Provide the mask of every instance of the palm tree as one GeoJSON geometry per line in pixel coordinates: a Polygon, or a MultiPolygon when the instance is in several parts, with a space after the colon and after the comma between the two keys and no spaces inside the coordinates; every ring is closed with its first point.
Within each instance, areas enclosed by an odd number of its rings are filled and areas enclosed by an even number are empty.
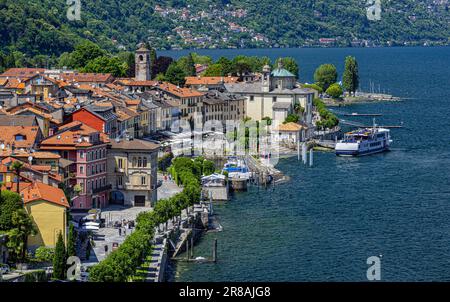
{"type": "Polygon", "coordinates": [[[14,171],[16,175],[16,179],[17,185],[16,191],[19,195],[20,191],[20,187],[19,189],[20,181],[20,173],[24,165],[22,162],[18,161],[14,161],[11,166],[11,170],[13,170],[14,171]]]}

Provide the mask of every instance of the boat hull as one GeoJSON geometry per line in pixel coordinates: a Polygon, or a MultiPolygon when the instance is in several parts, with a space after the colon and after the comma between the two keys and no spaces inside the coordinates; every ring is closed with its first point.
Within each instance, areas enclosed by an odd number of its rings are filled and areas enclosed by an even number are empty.
{"type": "Polygon", "coordinates": [[[389,148],[378,148],[380,149],[375,149],[362,151],[358,150],[336,150],[336,155],[339,156],[348,156],[346,157],[356,156],[354,157],[361,156],[371,155],[373,154],[380,153],[384,152],[389,151],[389,148]]]}

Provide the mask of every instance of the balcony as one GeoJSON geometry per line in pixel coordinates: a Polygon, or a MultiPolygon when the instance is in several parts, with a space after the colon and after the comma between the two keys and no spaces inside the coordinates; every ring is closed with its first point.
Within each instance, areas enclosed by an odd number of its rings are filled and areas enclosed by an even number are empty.
{"type": "Polygon", "coordinates": [[[99,188],[93,189],[92,190],[92,194],[95,194],[110,190],[112,189],[112,185],[110,184],[99,188]]]}

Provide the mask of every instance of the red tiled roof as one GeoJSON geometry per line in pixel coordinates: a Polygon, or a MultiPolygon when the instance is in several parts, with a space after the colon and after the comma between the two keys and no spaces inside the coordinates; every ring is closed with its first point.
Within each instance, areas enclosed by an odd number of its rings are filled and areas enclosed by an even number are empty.
{"type": "Polygon", "coordinates": [[[186,77],[186,85],[216,85],[222,83],[234,83],[238,82],[239,78],[237,77],[186,77]]]}
{"type": "Polygon", "coordinates": [[[167,82],[163,82],[165,83],[158,84],[158,86],[161,90],[166,91],[166,92],[181,98],[196,97],[200,97],[205,95],[205,93],[200,92],[196,90],[189,88],[181,88],[177,86],[167,82]]]}
{"type": "Polygon", "coordinates": [[[125,85],[130,86],[144,86],[151,87],[156,85],[159,83],[156,81],[127,81],[129,82],[124,82],[125,85]]]}
{"type": "Polygon", "coordinates": [[[0,77],[6,77],[15,78],[13,77],[22,78],[29,78],[39,73],[44,73],[46,69],[40,68],[11,68],[7,70],[2,74],[0,74],[0,77]]]}
{"type": "Polygon", "coordinates": [[[97,83],[106,83],[112,81],[113,77],[111,74],[107,73],[65,73],[60,75],[61,79],[66,82],[72,82],[97,83]]]}
{"type": "Polygon", "coordinates": [[[64,193],[61,189],[39,182],[34,182],[34,183],[21,191],[21,195],[23,199],[25,204],[35,201],[43,200],[58,205],[68,208],[70,207],[66,197],[64,193]]]}
{"type": "Polygon", "coordinates": [[[38,126],[0,126],[0,142],[3,142],[3,144],[7,145],[9,144],[11,146],[13,142],[16,148],[29,148],[33,147],[37,140],[39,132],[40,131],[38,126]],[[23,140],[19,141],[15,140],[17,135],[22,135],[23,140]]]}
{"type": "Polygon", "coordinates": [[[41,149],[46,150],[63,150],[64,147],[71,147],[69,148],[78,147],[84,147],[91,146],[94,144],[83,139],[83,138],[88,136],[94,133],[100,133],[100,143],[107,143],[107,138],[98,131],[79,121],[75,121],[70,123],[63,125],[58,128],[58,133],[52,136],[47,138],[41,142],[41,149]]]}

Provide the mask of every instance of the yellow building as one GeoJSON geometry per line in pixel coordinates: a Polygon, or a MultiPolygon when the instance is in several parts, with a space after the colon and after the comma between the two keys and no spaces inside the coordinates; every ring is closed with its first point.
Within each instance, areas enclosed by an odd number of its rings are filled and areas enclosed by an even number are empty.
{"type": "Polygon", "coordinates": [[[34,249],[40,246],[55,247],[58,235],[61,232],[65,241],[66,235],[67,217],[66,213],[69,207],[69,204],[62,190],[39,182],[36,182],[21,191],[21,195],[24,201],[25,209],[31,216],[37,230],[37,235],[29,236],[28,241],[28,246],[30,249],[34,249]]]}

